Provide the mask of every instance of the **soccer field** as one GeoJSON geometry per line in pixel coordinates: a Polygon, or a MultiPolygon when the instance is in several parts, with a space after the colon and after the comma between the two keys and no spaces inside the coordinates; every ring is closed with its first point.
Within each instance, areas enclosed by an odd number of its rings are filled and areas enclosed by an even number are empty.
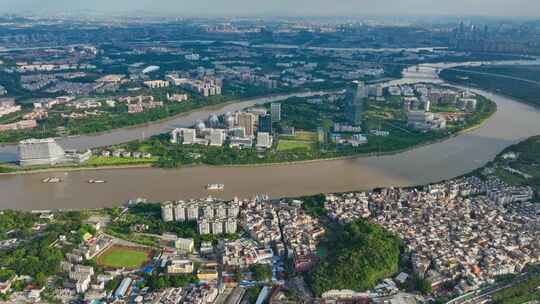
{"type": "Polygon", "coordinates": [[[143,248],[131,247],[117,246],[113,246],[100,255],[97,259],[97,263],[102,266],[110,268],[120,268],[135,269],[144,266],[149,259],[151,255],[150,251],[146,250],[143,248]]]}
{"type": "Polygon", "coordinates": [[[313,146],[313,142],[300,141],[290,140],[286,140],[280,139],[277,149],[279,150],[277,151],[284,151],[298,149],[303,149],[312,150],[313,146]]]}
{"type": "Polygon", "coordinates": [[[281,136],[277,148],[278,151],[285,151],[299,149],[303,149],[312,150],[314,145],[317,140],[317,133],[313,132],[302,131],[298,131],[295,136],[281,136]]]}

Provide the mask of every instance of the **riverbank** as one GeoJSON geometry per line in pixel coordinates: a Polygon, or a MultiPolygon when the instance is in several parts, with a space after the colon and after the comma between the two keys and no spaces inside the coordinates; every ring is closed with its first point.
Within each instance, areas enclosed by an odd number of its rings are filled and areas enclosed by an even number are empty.
{"type": "Polygon", "coordinates": [[[21,169],[16,171],[10,172],[6,172],[0,173],[0,176],[26,175],[32,174],[70,172],[90,171],[111,170],[143,168],[149,168],[153,167],[153,163],[147,164],[120,165],[104,166],[92,166],[70,167],[69,166],[63,167],[54,167],[48,168],[27,170],[21,169]]]}
{"type": "MultiPolygon", "coordinates": [[[[200,108],[169,117],[158,122],[154,122],[136,126],[132,126],[89,135],[84,135],[64,137],[57,138],[57,142],[66,149],[83,150],[105,147],[113,145],[147,138],[151,136],[168,132],[173,129],[179,127],[185,127],[193,125],[199,120],[206,119],[212,114],[223,114],[227,112],[239,111],[248,107],[265,103],[281,101],[293,97],[308,97],[329,94],[337,91],[330,90],[328,91],[300,91],[296,93],[286,94],[275,94],[257,98],[251,99],[231,101],[217,105],[200,108]]],[[[0,144],[0,162],[13,163],[17,162],[17,146],[14,144],[0,144]]]]}
{"type": "Polygon", "coordinates": [[[536,75],[540,72],[540,66],[536,65],[526,66],[506,66],[502,65],[498,66],[488,66],[475,67],[461,66],[442,70],[439,77],[448,83],[460,86],[465,86],[477,88],[512,98],[536,107],[540,107],[540,100],[537,93],[540,92],[540,77],[536,75]],[[461,76],[466,75],[466,77],[461,76]]]}
{"type": "MultiPolygon", "coordinates": [[[[129,151],[146,151],[147,147],[152,147],[152,154],[161,156],[157,166],[165,168],[180,168],[186,165],[196,164],[228,166],[245,165],[261,166],[279,164],[297,164],[306,162],[377,156],[392,155],[449,139],[481,126],[495,113],[497,108],[495,103],[478,95],[478,110],[469,114],[461,114],[464,119],[449,126],[448,130],[441,131],[421,132],[406,128],[402,113],[395,114],[395,110],[389,107],[379,107],[377,111],[371,111],[370,115],[387,115],[393,117],[400,117],[397,123],[385,123],[384,128],[390,132],[387,136],[376,136],[368,134],[368,143],[356,147],[344,145],[339,145],[331,141],[319,141],[316,134],[313,130],[319,122],[312,113],[313,109],[307,109],[303,111],[296,109],[290,110],[295,113],[307,113],[302,116],[289,119],[302,129],[307,131],[298,132],[296,136],[275,138],[274,147],[263,151],[252,149],[245,149],[239,150],[226,147],[205,147],[194,145],[183,145],[171,144],[166,136],[116,147],[125,149],[129,151]],[[296,143],[291,147],[286,145],[290,143],[296,143]],[[302,121],[310,119],[309,123],[302,121]],[[312,121],[316,122],[314,127],[312,121]]],[[[365,130],[371,130],[381,127],[367,119],[365,130]]],[[[323,112],[322,116],[335,115],[323,112]]],[[[304,104],[298,107],[304,109],[304,104]]]]}
{"type": "MultiPolygon", "coordinates": [[[[267,167],[289,165],[300,165],[304,164],[326,162],[330,161],[359,159],[364,158],[390,156],[414,150],[426,146],[447,141],[458,136],[482,127],[496,112],[496,106],[495,110],[488,116],[482,119],[480,123],[439,139],[430,140],[423,143],[402,149],[384,152],[377,152],[349,155],[336,157],[312,159],[307,160],[260,163],[232,164],[211,165],[207,164],[195,164],[185,165],[178,168],[161,168],[166,170],[170,170],[186,168],[191,168],[201,166],[231,168],[254,167],[267,167]]],[[[64,172],[85,171],[108,170],[139,168],[149,168],[156,167],[157,161],[153,161],[146,164],[137,165],[131,164],[127,164],[99,166],[87,166],[83,165],[79,166],[65,166],[46,168],[28,169],[13,167],[4,167],[7,168],[12,168],[17,171],[0,173],[0,176],[5,175],[31,174],[64,172]]]]}
{"type": "MultiPolygon", "coordinates": [[[[266,194],[273,198],[366,190],[383,187],[408,187],[428,184],[460,176],[484,166],[506,148],[538,133],[540,129],[540,110],[500,95],[472,88],[475,93],[486,97],[497,104],[498,111],[480,126],[464,131],[461,135],[392,155],[348,158],[335,160],[313,161],[291,164],[276,164],[260,166],[186,166],[179,169],[165,170],[157,168],[131,168],[72,172],[62,178],[64,182],[57,184],[43,184],[40,180],[52,176],[47,173],[0,175],[0,189],[5,189],[0,200],[0,209],[34,210],[39,209],[83,209],[122,205],[130,199],[146,198],[150,201],[187,200],[211,195],[226,199],[237,197],[251,197],[257,194],[266,194]],[[205,186],[213,183],[225,183],[225,190],[218,192],[208,191],[205,186]],[[89,179],[104,180],[108,183],[96,185],[87,184],[89,179]]],[[[140,138],[140,129],[135,135],[115,134],[115,138],[94,140],[84,136],[84,145],[107,146],[140,138]]],[[[421,68],[419,77],[412,71],[402,80],[390,85],[426,81],[425,74],[440,83],[435,72],[421,68]]],[[[201,117],[208,117],[207,112],[181,121],[184,126],[201,117]]],[[[220,111],[232,111],[247,104],[231,106],[220,111]]],[[[145,131],[160,133],[167,125],[145,131]]]]}
{"type": "MultiPolygon", "coordinates": [[[[199,111],[205,111],[219,109],[236,103],[240,103],[252,100],[267,98],[272,98],[282,96],[286,96],[314,92],[308,89],[307,89],[305,90],[301,90],[282,93],[276,93],[242,98],[234,99],[230,99],[213,104],[200,106],[201,107],[196,106],[187,111],[183,111],[170,116],[154,120],[150,120],[145,122],[106,130],[95,132],[82,133],[74,135],[52,137],[58,140],[61,139],[75,138],[83,136],[97,136],[109,134],[113,132],[125,130],[129,130],[146,127],[156,124],[167,122],[199,111]]],[[[18,141],[13,142],[5,141],[0,141],[0,147],[5,146],[18,144],[18,141]]]]}
{"type": "MultiPolygon", "coordinates": [[[[320,162],[370,157],[391,156],[425,146],[445,141],[480,127],[497,112],[497,104],[479,94],[479,108],[465,125],[473,124],[458,131],[448,132],[444,135],[434,133],[406,143],[396,144],[392,147],[384,147],[385,142],[394,142],[395,135],[382,143],[360,146],[359,150],[355,149],[343,152],[335,151],[325,151],[318,147],[314,146],[312,151],[286,151],[282,157],[278,148],[262,155],[266,158],[255,157],[245,150],[239,150],[209,147],[193,148],[205,151],[198,153],[224,154],[242,155],[233,162],[222,161],[204,156],[202,161],[183,162],[170,166],[163,160],[170,157],[169,152],[175,149],[193,149],[185,146],[170,145],[166,139],[156,137],[145,141],[129,143],[115,147],[109,147],[109,151],[120,148],[130,151],[142,151],[147,152],[145,147],[151,147],[160,151],[151,151],[156,157],[152,160],[142,160],[144,167],[157,167],[167,169],[183,168],[197,166],[228,167],[245,167],[249,166],[266,167],[282,165],[295,165],[320,162]],[[211,149],[217,151],[207,152],[211,149]],[[300,158],[298,161],[293,158],[300,158]]],[[[36,167],[25,168],[16,166],[0,167],[0,175],[9,175],[50,172],[60,172],[68,170],[85,171],[95,170],[99,168],[114,169],[121,169],[139,167],[133,160],[120,158],[115,161],[106,161],[110,158],[104,158],[104,162],[91,162],[80,165],[64,165],[49,167],[36,167]]],[[[208,107],[209,109],[224,108],[221,106],[208,107]]],[[[192,151],[188,154],[197,153],[197,151],[192,151]]],[[[373,141],[380,138],[373,137],[373,141]]],[[[188,112],[182,115],[189,115],[188,112]]]]}

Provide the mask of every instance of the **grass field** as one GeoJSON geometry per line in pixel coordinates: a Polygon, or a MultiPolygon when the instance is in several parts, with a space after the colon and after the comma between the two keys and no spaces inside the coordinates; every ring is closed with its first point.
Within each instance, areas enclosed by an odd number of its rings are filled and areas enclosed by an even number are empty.
{"type": "Polygon", "coordinates": [[[156,156],[148,159],[144,158],[132,158],[112,157],[92,156],[88,162],[84,165],[95,166],[108,166],[129,165],[144,164],[153,163],[157,161],[156,156]]]}
{"type": "Polygon", "coordinates": [[[98,265],[103,266],[107,268],[117,268],[136,269],[142,267],[149,260],[151,256],[151,252],[142,248],[119,246],[113,246],[100,255],[97,259],[98,265]]]}
{"type": "Polygon", "coordinates": [[[281,136],[279,142],[277,149],[279,151],[283,151],[299,149],[303,149],[312,150],[317,140],[317,133],[315,132],[301,131],[297,131],[295,136],[281,136]]]}
{"type": "Polygon", "coordinates": [[[279,151],[283,151],[299,149],[303,149],[312,150],[313,148],[313,143],[311,142],[302,141],[288,140],[280,140],[277,149],[279,151]]]}
{"type": "Polygon", "coordinates": [[[280,138],[282,138],[286,140],[297,141],[302,141],[313,142],[317,141],[317,134],[316,132],[302,131],[297,131],[294,136],[281,135],[280,138]]]}
{"type": "Polygon", "coordinates": [[[298,141],[310,141],[312,142],[317,141],[317,134],[316,132],[298,131],[297,133],[296,131],[295,137],[294,139],[298,141]]]}

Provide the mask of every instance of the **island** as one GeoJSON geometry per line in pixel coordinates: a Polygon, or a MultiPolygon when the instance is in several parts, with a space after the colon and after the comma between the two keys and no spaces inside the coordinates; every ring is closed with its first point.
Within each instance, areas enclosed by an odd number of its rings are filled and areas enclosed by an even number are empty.
{"type": "MultiPolygon", "coordinates": [[[[385,87],[381,84],[366,85],[363,81],[353,82],[346,90],[309,97],[292,97],[281,102],[273,102],[235,112],[228,112],[222,115],[211,114],[207,119],[198,121],[194,126],[174,129],[168,134],[163,134],[132,142],[93,150],[90,156],[73,162],[64,157],[64,161],[49,160],[33,155],[29,156],[21,155],[20,166],[3,167],[5,172],[11,172],[50,169],[112,167],[155,166],[166,168],[203,164],[212,165],[238,165],[288,163],[349,157],[392,154],[446,139],[479,126],[496,112],[496,104],[481,95],[447,86],[423,83],[385,87]],[[42,162],[36,163],[25,158],[38,158],[42,162]]],[[[24,151],[33,142],[21,141],[18,151],[24,151]]]]}

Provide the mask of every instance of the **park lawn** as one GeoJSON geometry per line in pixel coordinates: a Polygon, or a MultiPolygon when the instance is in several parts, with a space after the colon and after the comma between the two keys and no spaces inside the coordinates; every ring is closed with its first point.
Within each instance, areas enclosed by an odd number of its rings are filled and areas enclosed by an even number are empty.
{"type": "Polygon", "coordinates": [[[285,151],[299,149],[303,149],[312,150],[313,148],[313,142],[300,141],[292,140],[286,140],[280,139],[279,142],[277,149],[279,151],[285,151]]]}
{"type": "Polygon", "coordinates": [[[15,165],[7,163],[1,162],[0,163],[0,173],[9,173],[13,172],[18,171],[18,169],[15,165]]]}
{"type": "Polygon", "coordinates": [[[435,113],[446,112],[462,112],[461,110],[454,106],[448,105],[445,106],[441,105],[434,105],[432,106],[431,107],[431,111],[435,113]]]}
{"type": "Polygon", "coordinates": [[[110,166],[127,165],[146,164],[153,163],[157,161],[157,157],[147,158],[132,158],[114,157],[92,156],[88,162],[84,165],[95,166],[110,166]]]}
{"type": "Polygon", "coordinates": [[[295,140],[300,141],[308,141],[313,142],[317,140],[317,133],[315,132],[302,131],[298,131],[295,135],[295,140]]]}
{"type": "Polygon", "coordinates": [[[295,131],[295,136],[282,135],[279,137],[285,139],[283,140],[298,141],[313,142],[317,141],[317,134],[316,132],[302,131],[297,131],[296,133],[295,131]]]}
{"type": "Polygon", "coordinates": [[[136,248],[113,246],[100,255],[97,260],[98,265],[110,268],[117,268],[136,269],[142,267],[150,258],[150,251],[141,250],[136,248]]]}

